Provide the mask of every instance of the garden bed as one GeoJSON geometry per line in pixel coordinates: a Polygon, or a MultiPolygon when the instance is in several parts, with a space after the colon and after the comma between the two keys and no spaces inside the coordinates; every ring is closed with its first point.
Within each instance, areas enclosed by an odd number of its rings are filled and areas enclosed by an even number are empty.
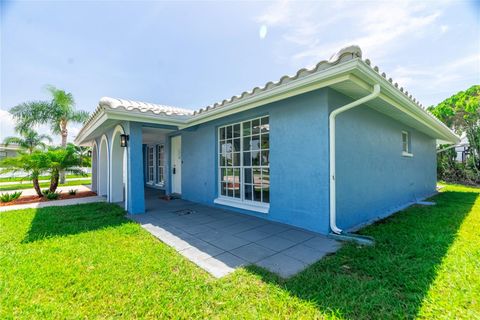
{"type": "Polygon", "coordinates": [[[64,192],[60,193],[60,195],[58,199],[54,200],[50,200],[45,197],[40,197],[37,195],[33,195],[21,196],[17,199],[9,202],[4,203],[0,202],[0,207],[5,206],[34,203],[41,202],[53,201],[70,199],[88,197],[97,195],[95,192],[91,191],[80,191],[73,195],[68,193],[69,192],[64,192]]]}

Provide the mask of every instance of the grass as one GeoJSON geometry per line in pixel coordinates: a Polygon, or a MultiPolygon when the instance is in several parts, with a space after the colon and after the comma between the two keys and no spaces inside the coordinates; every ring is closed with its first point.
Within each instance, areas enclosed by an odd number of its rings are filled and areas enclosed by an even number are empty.
{"type": "MultiPolygon", "coordinates": [[[[16,184],[0,185],[0,191],[7,191],[25,189],[30,189],[34,186],[30,183],[23,183],[21,184],[16,184]]],[[[59,184],[59,187],[66,186],[88,185],[91,184],[91,179],[87,178],[87,179],[68,181],[68,180],[63,184],[59,184]]],[[[39,184],[42,189],[50,186],[50,182],[44,182],[39,184]]]]}
{"type": "MultiPolygon", "coordinates": [[[[15,177],[7,178],[3,177],[5,178],[0,178],[0,183],[3,182],[25,182],[23,183],[29,182],[29,180],[23,177],[15,177]]],[[[67,180],[68,179],[77,178],[87,178],[91,177],[91,174],[83,175],[76,175],[72,174],[70,175],[66,175],[67,180]]],[[[50,176],[41,176],[40,175],[39,180],[49,180],[50,178],[50,176]]]]}
{"type": "Polygon", "coordinates": [[[136,224],[128,221],[119,207],[103,203],[72,206],[67,209],[55,207],[14,211],[0,213],[0,318],[125,318],[274,319],[313,318],[368,319],[415,318],[430,319],[480,319],[480,210],[479,189],[447,186],[435,199],[437,206],[415,206],[363,230],[363,234],[373,236],[376,240],[375,247],[363,247],[353,244],[346,245],[338,252],[318,262],[293,278],[285,280],[258,268],[248,267],[219,280],[213,278],[167,246],[155,239],[136,224]]]}

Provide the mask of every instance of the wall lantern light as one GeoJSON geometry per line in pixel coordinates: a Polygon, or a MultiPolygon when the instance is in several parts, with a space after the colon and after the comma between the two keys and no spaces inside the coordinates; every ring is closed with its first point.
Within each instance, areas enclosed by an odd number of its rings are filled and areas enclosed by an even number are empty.
{"type": "Polygon", "coordinates": [[[127,147],[128,145],[129,135],[123,134],[121,134],[120,137],[120,143],[121,147],[127,147]]]}
{"type": "Polygon", "coordinates": [[[88,150],[87,152],[87,156],[90,157],[92,156],[92,150],[88,150]]]}

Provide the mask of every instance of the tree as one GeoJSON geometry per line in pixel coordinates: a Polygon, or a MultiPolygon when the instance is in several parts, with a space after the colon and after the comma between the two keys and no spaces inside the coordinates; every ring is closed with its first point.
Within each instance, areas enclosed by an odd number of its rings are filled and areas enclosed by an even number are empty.
{"type": "Polygon", "coordinates": [[[49,148],[47,151],[35,150],[31,153],[23,153],[16,157],[12,157],[6,158],[0,161],[1,173],[22,171],[27,173],[32,182],[34,188],[38,196],[42,198],[43,194],[39,184],[39,176],[46,173],[50,174],[50,183],[49,192],[55,192],[59,184],[59,176],[61,171],[67,170],[77,174],[86,175],[85,172],[78,168],[82,161],[76,152],[74,146],[68,146],[65,148],[49,148]]]}
{"type": "Polygon", "coordinates": [[[41,197],[43,196],[39,183],[39,176],[43,173],[48,172],[50,165],[50,160],[45,151],[36,150],[31,153],[23,153],[16,157],[9,157],[4,159],[0,161],[0,167],[2,167],[1,173],[12,172],[16,172],[21,171],[27,173],[27,178],[31,179],[34,188],[38,196],[41,197]]]}
{"type": "Polygon", "coordinates": [[[29,128],[27,128],[20,132],[21,137],[8,137],[4,139],[5,146],[12,144],[17,144],[21,148],[28,151],[30,154],[39,147],[44,149],[48,146],[42,141],[47,141],[51,143],[52,141],[51,137],[45,134],[39,134],[35,131],[29,128]]]}
{"type": "Polygon", "coordinates": [[[474,180],[480,180],[480,85],[474,85],[465,91],[461,91],[451,97],[446,99],[436,106],[428,108],[434,115],[460,135],[465,132],[469,143],[470,150],[467,163],[469,167],[474,173],[474,180]]]}
{"type": "MultiPolygon", "coordinates": [[[[50,125],[52,133],[61,135],[61,146],[65,148],[67,144],[68,130],[68,124],[72,122],[81,123],[85,122],[88,118],[89,114],[85,111],[77,111],[75,108],[75,101],[72,94],[56,88],[53,86],[48,86],[47,89],[52,96],[51,101],[33,101],[20,104],[12,108],[10,112],[17,123],[16,130],[20,132],[24,131],[33,126],[43,124],[50,125]]],[[[64,175],[62,172],[62,184],[64,181],[64,175]]]]}
{"type": "Polygon", "coordinates": [[[46,154],[49,160],[49,171],[51,178],[49,192],[55,192],[59,184],[59,180],[60,172],[67,170],[75,174],[86,175],[84,171],[79,168],[82,162],[82,160],[76,151],[75,146],[70,144],[65,148],[51,148],[46,154]]]}
{"type": "Polygon", "coordinates": [[[80,161],[80,166],[83,167],[90,167],[91,165],[91,155],[90,157],[89,153],[91,151],[91,147],[79,146],[72,143],[68,143],[67,146],[71,146],[75,151],[76,155],[79,157],[80,161]]]}

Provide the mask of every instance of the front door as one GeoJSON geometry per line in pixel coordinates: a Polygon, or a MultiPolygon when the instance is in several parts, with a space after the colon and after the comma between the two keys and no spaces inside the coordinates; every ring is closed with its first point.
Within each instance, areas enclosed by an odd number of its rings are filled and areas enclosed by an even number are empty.
{"type": "Polygon", "coordinates": [[[181,151],[181,136],[175,136],[171,138],[171,157],[172,189],[172,193],[181,194],[181,170],[182,166],[181,151]]]}

